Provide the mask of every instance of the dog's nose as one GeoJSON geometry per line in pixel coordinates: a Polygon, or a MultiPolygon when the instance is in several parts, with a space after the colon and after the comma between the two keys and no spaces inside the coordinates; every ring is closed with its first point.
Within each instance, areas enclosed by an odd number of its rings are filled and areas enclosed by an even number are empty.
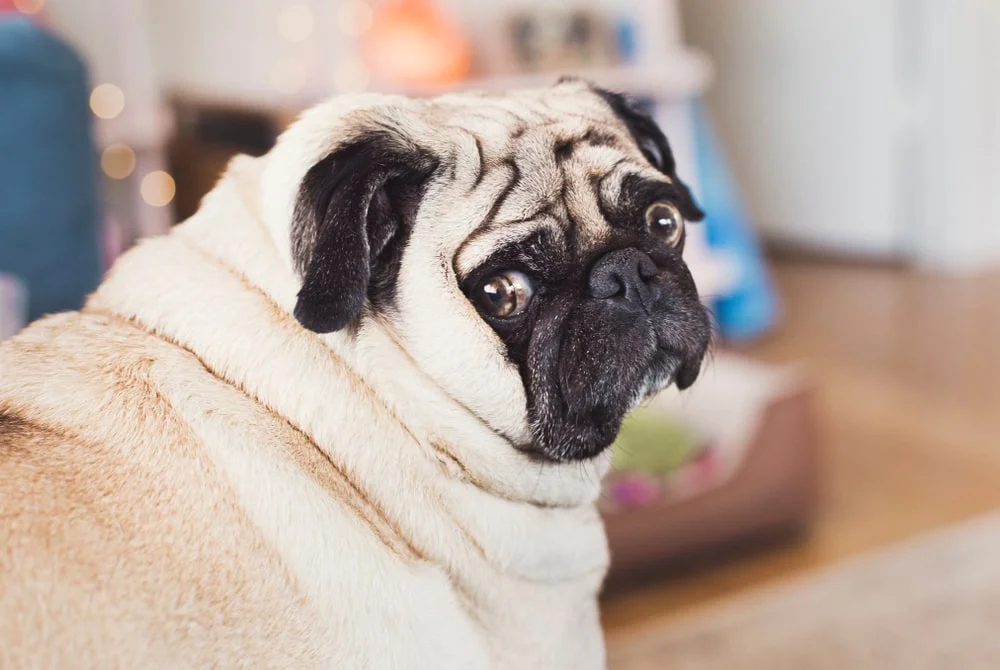
{"type": "Polygon", "coordinates": [[[599,258],[591,268],[589,279],[589,290],[593,298],[619,301],[635,308],[649,311],[660,296],[661,288],[655,279],[660,270],[648,255],[634,248],[628,248],[610,252],[599,258]]]}

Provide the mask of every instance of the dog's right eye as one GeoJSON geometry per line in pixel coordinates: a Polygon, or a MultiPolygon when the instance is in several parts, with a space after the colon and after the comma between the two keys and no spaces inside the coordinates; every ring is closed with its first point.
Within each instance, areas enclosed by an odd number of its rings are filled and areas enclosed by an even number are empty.
{"type": "Polygon", "coordinates": [[[529,305],[534,293],[531,281],[525,274],[517,271],[506,271],[490,277],[480,286],[476,298],[481,309],[489,316],[496,318],[508,318],[523,313],[529,305]]]}

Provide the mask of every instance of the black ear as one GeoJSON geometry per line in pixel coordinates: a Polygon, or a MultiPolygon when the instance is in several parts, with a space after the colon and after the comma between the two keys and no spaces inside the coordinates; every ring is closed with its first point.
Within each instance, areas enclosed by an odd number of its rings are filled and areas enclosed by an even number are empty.
{"type": "Polygon", "coordinates": [[[354,141],[321,160],[308,171],[300,187],[293,218],[291,234],[292,256],[303,282],[294,311],[295,318],[308,329],[322,333],[340,330],[359,316],[371,291],[376,289],[380,300],[394,292],[399,260],[426,181],[436,168],[437,162],[430,154],[386,130],[378,130],[354,141]]]}
{"type": "Polygon", "coordinates": [[[676,163],[667,138],[651,116],[637,101],[625,95],[594,87],[594,91],[607,103],[618,118],[625,124],[634,140],[648,161],[663,173],[670,177],[681,189],[683,197],[681,204],[682,213],[687,221],[701,221],[704,217],[704,213],[695,202],[688,187],[676,175],[676,163]]]}

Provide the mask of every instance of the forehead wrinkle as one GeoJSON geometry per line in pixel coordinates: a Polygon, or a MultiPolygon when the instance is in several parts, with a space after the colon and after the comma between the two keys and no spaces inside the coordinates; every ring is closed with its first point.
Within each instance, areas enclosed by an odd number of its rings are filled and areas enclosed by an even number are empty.
{"type": "Polygon", "coordinates": [[[569,223],[574,227],[574,235],[578,246],[589,246],[592,242],[601,239],[611,232],[610,226],[602,214],[597,198],[597,191],[592,188],[587,171],[564,169],[564,174],[566,186],[563,201],[569,223]]]}
{"type": "Polygon", "coordinates": [[[566,185],[564,198],[567,218],[574,231],[576,250],[584,255],[605,242],[614,229],[614,222],[606,220],[604,204],[614,202],[623,196],[621,189],[625,179],[630,175],[636,174],[648,179],[670,183],[670,179],[658,171],[636,161],[631,155],[626,155],[618,148],[599,146],[582,147],[562,168],[566,185]]]}
{"type": "Polygon", "coordinates": [[[446,127],[464,131],[479,139],[483,149],[484,157],[488,163],[495,165],[499,162],[498,157],[509,149],[512,135],[524,127],[524,122],[503,110],[493,110],[479,106],[474,106],[466,109],[456,110],[446,127]]]}
{"type": "Polygon", "coordinates": [[[457,184],[470,190],[479,184],[486,176],[487,168],[483,152],[481,139],[469,129],[457,126],[448,126],[454,131],[453,136],[456,149],[451,156],[452,168],[451,179],[457,184]]]}
{"type": "Polygon", "coordinates": [[[490,229],[473,235],[459,249],[454,259],[454,267],[460,280],[465,278],[498,250],[525,240],[543,229],[547,229],[554,233],[557,239],[564,239],[563,231],[554,218],[546,215],[535,218],[501,223],[490,229]]]}
{"type": "Polygon", "coordinates": [[[530,125],[537,123],[545,119],[548,115],[549,110],[537,103],[541,102],[533,97],[523,96],[500,96],[486,99],[483,107],[507,113],[519,122],[530,125]]]}
{"type": "Polygon", "coordinates": [[[457,247],[456,256],[460,253],[463,247],[479,234],[492,230],[498,218],[499,211],[493,211],[499,200],[504,197],[509,185],[516,176],[510,167],[502,165],[485,170],[482,180],[468,192],[464,185],[453,180],[437,184],[441,197],[431,200],[433,206],[423,212],[422,216],[446,220],[457,215],[464,221],[472,223],[472,231],[468,233],[468,228],[456,226],[446,230],[455,234],[461,234],[461,238],[447,238],[457,247]]]}
{"type": "Polygon", "coordinates": [[[496,213],[495,220],[505,220],[510,221],[534,218],[556,201],[563,188],[564,176],[556,162],[555,157],[551,150],[551,134],[546,132],[526,133],[512,149],[508,158],[516,165],[520,175],[519,183],[507,196],[496,213]]]}
{"type": "Polygon", "coordinates": [[[507,137],[513,127],[517,126],[517,121],[509,118],[505,115],[487,115],[484,110],[476,112],[469,111],[458,116],[451,122],[456,126],[486,137],[507,137]]]}
{"type": "MultiPolygon", "coordinates": [[[[518,188],[511,192],[498,211],[495,220],[500,221],[515,221],[535,218],[550,207],[557,201],[562,190],[562,180],[538,180],[536,175],[537,184],[524,183],[518,188]]],[[[532,182],[532,177],[524,177],[523,182],[532,182]]]]}
{"type": "Polygon", "coordinates": [[[628,158],[622,158],[613,164],[611,168],[602,174],[598,171],[591,171],[591,179],[596,181],[596,190],[600,197],[604,198],[609,202],[620,196],[622,184],[627,177],[635,175],[647,181],[657,181],[667,184],[673,184],[672,179],[650,166],[634,162],[628,158]]]}
{"type": "Polygon", "coordinates": [[[588,174],[604,174],[616,169],[622,165],[632,161],[632,157],[625,155],[622,149],[624,141],[621,146],[615,146],[587,143],[580,144],[574,153],[574,158],[576,158],[588,174]]]}

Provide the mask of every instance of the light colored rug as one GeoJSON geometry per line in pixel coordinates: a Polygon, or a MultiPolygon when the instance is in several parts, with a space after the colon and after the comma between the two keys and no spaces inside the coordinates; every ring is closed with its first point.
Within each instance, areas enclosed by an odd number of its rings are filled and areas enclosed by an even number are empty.
{"type": "Polygon", "coordinates": [[[616,642],[609,649],[609,666],[613,670],[1000,670],[1000,512],[880,551],[785,584],[708,610],[691,618],[653,627],[616,642]]]}

